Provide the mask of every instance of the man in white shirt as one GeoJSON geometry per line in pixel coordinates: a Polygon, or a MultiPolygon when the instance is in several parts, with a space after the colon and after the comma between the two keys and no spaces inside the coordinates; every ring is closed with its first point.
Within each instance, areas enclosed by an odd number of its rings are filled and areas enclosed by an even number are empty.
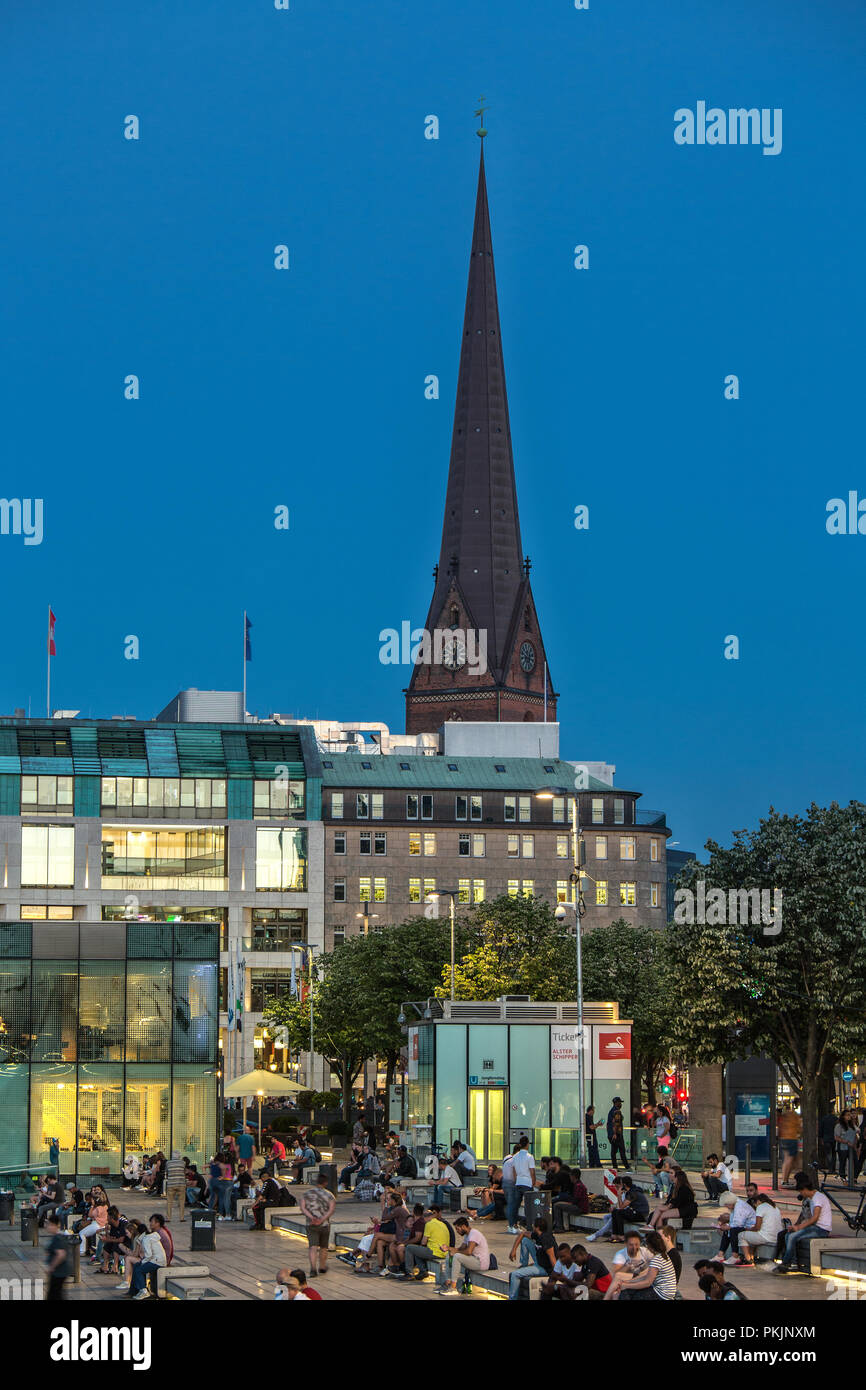
{"type": "Polygon", "coordinates": [[[541,1286],[540,1299],[547,1301],[560,1296],[560,1288],[564,1285],[568,1286],[573,1285],[582,1277],[582,1267],[574,1259],[571,1248],[567,1244],[563,1244],[558,1248],[556,1262],[554,1263],[552,1276],[541,1286]]]}
{"type": "Polygon", "coordinates": [[[616,1252],[612,1261],[613,1272],[628,1272],[634,1274],[639,1273],[650,1260],[650,1252],[642,1245],[640,1235],[635,1232],[627,1236],[625,1246],[616,1252]]]}
{"type": "Polygon", "coordinates": [[[520,1210],[520,1206],[525,1194],[533,1189],[536,1183],[536,1171],[534,1158],[529,1149],[529,1142],[528,1137],[524,1135],[511,1159],[515,1177],[515,1186],[513,1218],[509,1223],[508,1230],[511,1235],[517,1233],[513,1222],[520,1210]]]}
{"type": "Polygon", "coordinates": [[[743,1231],[753,1229],[756,1223],[755,1207],[758,1195],[757,1184],[751,1183],[746,1186],[746,1197],[737,1199],[730,1213],[728,1227],[723,1232],[719,1258],[724,1259],[729,1245],[733,1253],[727,1257],[726,1263],[735,1264],[740,1261],[739,1244],[739,1236],[743,1231]]]}
{"type": "Polygon", "coordinates": [[[786,1239],[782,1263],[772,1272],[783,1275],[794,1273],[791,1267],[797,1259],[800,1245],[817,1238],[825,1238],[832,1234],[832,1209],[826,1196],[817,1190],[811,1177],[807,1173],[800,1171],[795,1176],[795,1185],[799,1195],[808,1203],[808,1215],[803,1215],[791,1229],[786,1239]]]}
{"type": "Polygon", "coordinates": [[[490,1253],[486,1237],[479,1231],[471,1226],[467,1217],[460,1217],[455,1220],[454,1225],[457,1236],[461,1242],[459,1246],[449,1247],[442,1269],[443,1281],[439,1290],[440,1294],[447,1296],[458,1295],[458,1284],[465,1276],[465,1270],[487,1271],[490,1266],[490,1253]]]}

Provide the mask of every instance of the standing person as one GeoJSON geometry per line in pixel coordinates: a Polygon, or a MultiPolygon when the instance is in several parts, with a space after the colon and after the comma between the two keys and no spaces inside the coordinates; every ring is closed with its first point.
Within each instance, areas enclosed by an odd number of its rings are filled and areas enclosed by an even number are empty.
{"type": "Polygon", "coordinates": [[[243,1131],[238,1140],[238,1152],[239,1160],[244,1162],[249,1172],[253,1171],[253,1163],[257,1153],[254,1137],[250,1125],[245,1125],[243,1131]]]}
{"type": "Polygon", "coordinates": [[[795,1185],[806,1209],[804,1213],[787,1234],[782,1261],[773,1272],[784,1275],[792,1272],[791,1267],[798,1255],[800,1246],[816,1238],[826,1237],[832,1234],[832,1210],[826,1196],[815,1188],[812,1178],[804,1171],[795,1174],[795,1185]]]}
{"type": "Polygon", "coordinates": [[[461,1245],[449,1246],[443,1269],[444,1279],[439,1291],[441,1295],[449,1296],[458,1294],[461,1277],[466,1280],[466,1271],[487,1271],[490,1266],[490,1253],[486,1238],[481,1232],[471,1226],[467,1217],[463,1216],[455,1220],[455,1230],[461,1245]]]}
{"type": "Polygon", "coordinates": [[[171,1222],[174,1203],[178,1204],[180,1222],[185,1221],[186,1187],[186,1168],[179,1151],[174,1149],[166,1165],[166,1219],[171,1222]]]}
{"type": "Polygon", "coordinates": [[[857,1157],[855,1165],[854,1180],[858,1180],[866,1158],[866,1109],[860,1111],[860,1123],[858,1131],[858,1138],[857,1157]]]}
{"type": "Polygon", "coordinates": [[[834,1109],[835,1102],[831,1102],[831,1110],[820,1119],[818,1135],[823,1152],[823,1166],[825,1170],[832,1171],[835,1166],[835,1148],[834,1131],[837,1119],[834,1109]]]}
{"type": "MultiPolygon", "coordinates": [[[[520,1140],[517,1149],[512,1158],[512,1164],[515,1176],[515,1192],[513,1201],[514,1215],[518,1213],[526,1193],[532,1191],[536,1183],[536,1170],[534,1157],[529,1149],[529,1139],[525,1134],[520,1140]]],[[[509,1233],[516,1234],[513,1223],[509,1223],[509,1233]]]]}
{"type": "Polygon", "coordinates": [[[586,1144],[589,1168],[601,1167],[597,1136],[596,1132],[603,1122],[595,1120],[594,1112],[595,1106],[591,1104],[586,1107],[585,1118],[586,1144]]]}
{"type": "Polygon", "coordinates": [[[60,1142],[56,1136],[49,1139],[49,1164],[57,1170],[55,1176],[59,1177],[60,1142]]]}
{"type": "Polygon", "coordinates": [[[658,1104],[655,1111],[655,1121],[656,1143],[657,1149],[668,1151],[672,1138],[672,1120],[670,1112],[664,1104],[658,1104]]]}
{"type": "Polygon", "coordinates": [[[858,1135],[850,1109],[845,1109],[841,1114],[838,1122],[834,1128],[834,1138],[837,1146],[839,1166],[839,1175],[842,1180],[847,1181],[849,1170],[853,1178],[853,1166],[856,1160],[858,1135]]]}
{"type": "Polygon", "coordinates": [[[610,1148],[611,1165],[617,1167],[617,1154],[621,1157],[623,1168],[630,1172],[630,1168],[624,1145],[622,1098],[618,1096],[614,1098],[612,1106],[608,1114],[606,1127],[610,1148]]]}
{"type": "Polygon", "coordinates": [[[46,1257],[48,1280],[47,1301],[61,1301],[64,1297],[64,1287],[66,1279],[72,1276],[73,1270],[70,1254],[71,1248],[70,1238],[62,1232],[60,1222],[53,1212],[46,1219],[45,1225],[49,1236],[46,1257]]]}
{"type": "Polygon", "coordinates": [[[305,1187],[298,1195],[297,1203],[307,1219],[307,1233],[311,1270],[311,1275],[315,1277],[326,1272],[328,1247],[330,1235],[330,1220],[336,1206],[336,1199],[329,1189],[327,1174],[320,1173],[314,1186],[305,1187]]]}
{"type": "Polygon", "coordinates": [[[779,1114],[777,1123],[779,1146],[784,1157],[783,1168],[780,1181],[780,1187],[788,1187],[790,1175],[796,1165],[799,1143],[802,1133],[802,1120],[791,1104],[787,1104],[779,1114]]]}
{"type": "Polygon", "coordinates": [[[516,1175],[514,1165],[514,1157],[517,1151],[517,1144],[512,1152],[507,1154],[503,1160],[501,1172],[501,1185],[505,1200],[505,1213],[508,1232],[516,1235],[517,1202],[516,1193],[516,1175]]]}

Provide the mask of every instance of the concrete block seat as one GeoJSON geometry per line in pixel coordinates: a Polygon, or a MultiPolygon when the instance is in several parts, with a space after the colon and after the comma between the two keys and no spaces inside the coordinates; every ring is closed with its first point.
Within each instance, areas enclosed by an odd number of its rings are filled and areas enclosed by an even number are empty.
{"type": "Polygon", "coordinates": [[[218,1298],[223,1296],[211,1285],[208,1279],[184,1276],[179,1273],[175,1274],[170,1273],[170,1277],[166,1280],[162,1296],[182,1301],[197,1301],[207,1298],[218,1298]]]}
{"type": "Polygon", "coordinates": [[[815,1239],[807,1245],[811,1273],[816,1276],[825,1276],[830,1272],[836,1270],[849,1274],[866,1277],[866,1237],[841,1235],[815,1239]]]}

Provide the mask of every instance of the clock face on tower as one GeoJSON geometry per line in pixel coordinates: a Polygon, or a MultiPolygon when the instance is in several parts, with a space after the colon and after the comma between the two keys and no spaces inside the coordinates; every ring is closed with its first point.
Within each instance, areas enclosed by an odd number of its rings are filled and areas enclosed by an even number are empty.
{"type": "Polygon", "coordinates": [[[536,664],[536,656],[534,648],[531,642],[525,640],[520,647],[519,658],[521,668],[528,673],[532,671],[536,664]]]}
{"type": "Polygon", "coordinates": [[[466,663],[466,650],[463,638],[449,637],[445,641],[442,659],[446,668],[453,670],[460,668],[466,663]]]}

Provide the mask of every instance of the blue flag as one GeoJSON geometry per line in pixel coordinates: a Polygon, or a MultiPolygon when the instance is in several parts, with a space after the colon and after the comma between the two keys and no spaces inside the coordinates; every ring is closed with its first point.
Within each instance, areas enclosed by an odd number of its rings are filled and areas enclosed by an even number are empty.
{"type": "Polygon", "coordinates": [[[248,617],[245,616],[245,661],[248,662],[252,660],[251,645],[250,632],[252,624],[248,617]]]}

